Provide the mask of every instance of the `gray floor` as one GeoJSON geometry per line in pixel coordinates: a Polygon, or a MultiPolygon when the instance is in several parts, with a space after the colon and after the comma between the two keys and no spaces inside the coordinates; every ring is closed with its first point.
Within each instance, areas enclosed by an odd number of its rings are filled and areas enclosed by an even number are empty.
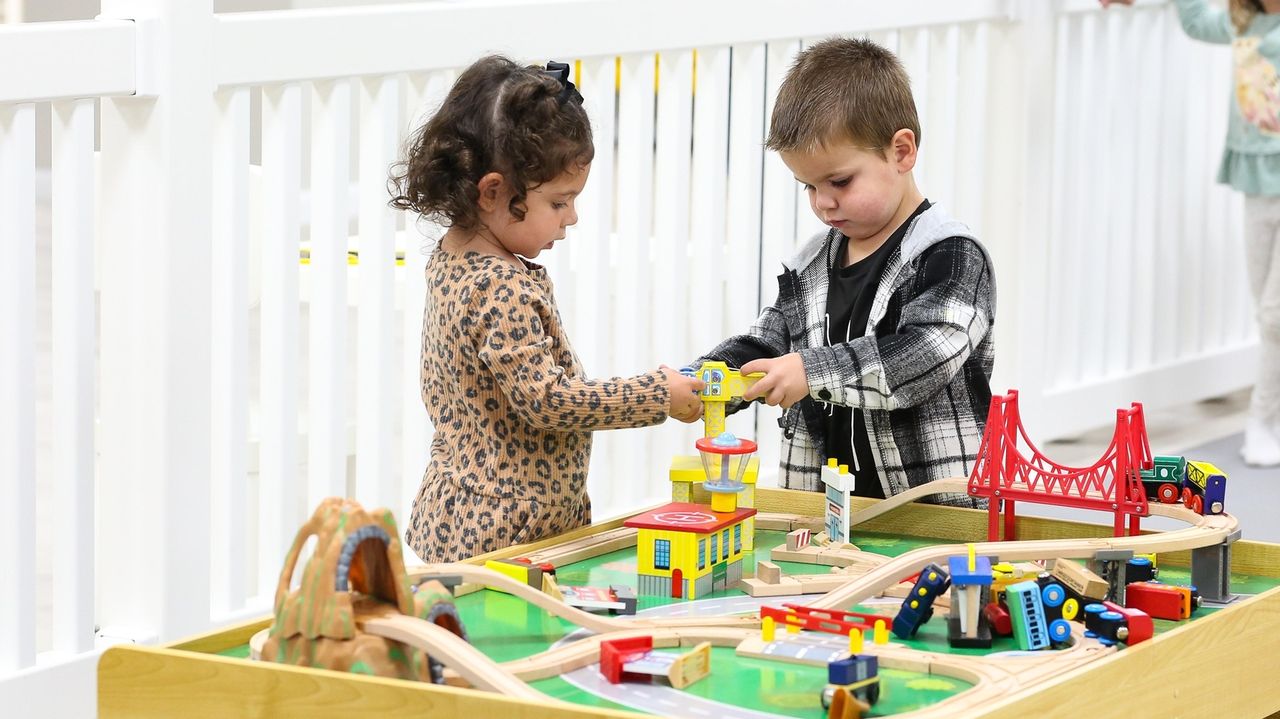
{"type": "Polygon", "coordinates": [[[1243,539],[1276,542],[1280,542],[1280,522],[1276,522],[1276,513],[1280,506],[1280,467],[1258,468],[1245,466],[1238,453],[1242,443],[1242,434],[1233,435],[1197,446],[1185,452],[1187,458],[1212,462],[1228,476],[1226,509],[1240,519],[1243,539]]]}

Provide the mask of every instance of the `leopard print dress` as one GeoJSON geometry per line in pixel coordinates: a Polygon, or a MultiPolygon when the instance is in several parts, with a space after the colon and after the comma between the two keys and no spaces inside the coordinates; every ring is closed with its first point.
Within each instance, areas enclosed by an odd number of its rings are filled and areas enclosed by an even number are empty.
{"type": "Polygon", "coordinates": [[[640,427],[661,423],[666,417],[670,387],[660,370],[626,379],[587,380],[564,331],[545,268],[529,262],[523,270],[495,256],[475,252],[453,253],[437,248],[426,266],[428,299],[422,335],[421,391],[435,431],[428,465],[406,531],[406,541],[424,562],[447,562],[546,537],[588,524],[591,516],[586,484],[593,430],[640,427]]]}

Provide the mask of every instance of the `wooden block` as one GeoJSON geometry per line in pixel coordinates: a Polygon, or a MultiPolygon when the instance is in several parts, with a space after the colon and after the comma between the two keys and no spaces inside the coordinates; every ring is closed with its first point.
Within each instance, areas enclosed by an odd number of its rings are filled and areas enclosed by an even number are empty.
{"type": "Polygon", "coordinates": [[[812,540],[812,544],[819,546],[825,546],[831,542],[830,538],[824,530],[815,534],[812,540]]]}
{"type": "Polygon", "coordinates": [[[1051,575],[1058,579],[1075,592],[1084,597],[1094,599],[1101,599],[1106,596],[1108,589],[1108,583],[1098,575],[1084,566],[1074,561],[1067,559],[1056,559],[1051,575]]]}
{"type": "Polygon", "coordinates": [[[674,661],[668,673],[668,680],[675,689],[683,689],[708,675],[710,671],[710,658],[711,642],[702,642],[692,650],[682,655],[674,661]]]}
{"type": "Polygon", "coordinates": [[[791,577],[782,577],[778,584],[769,584],[757,578],[744,578],[737,583],[736,588],[753,597],[771,597],[804,594],[802,585],[796,580],[791,577]]]}
{"type": "Polygon", "coordinates": [[[786,534],[786,549],[793,552],[798,551],[810,545],[810,532],[806,529],[797,529],[786,534]]]}
{"type": "Polygon", "coordinates": [[[775,563],[768,561],[758,561],[756,573],[757,578],[769,584],[778,584],[781,578],[781,570],[775,563]]]}

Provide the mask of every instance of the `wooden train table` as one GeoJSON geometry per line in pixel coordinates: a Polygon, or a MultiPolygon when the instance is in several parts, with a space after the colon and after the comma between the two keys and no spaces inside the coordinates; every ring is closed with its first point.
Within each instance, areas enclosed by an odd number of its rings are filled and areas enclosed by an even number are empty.
{"type": "MultiPolygon", "coordinates": [[[[421,642],[449,669],[442,685],[283,665],[248,659],[250,639],[272,623],[266,618],[163,647],[120,646],[106,650],[99,664],[99,712],[101,717],[340,717],[357,713],[385,717],[629,717],[638,713],[692,717],[826,717],[819,699],[828,677],[824,666],[740,653],[760,639],[759,607],[792,603],[892,617],[901,601],[905,568],[976,542],[979,554],[1013,560],[1078,556],[1127,539],[1139,551],[1190,541],[1194,531],[1145,533],[1139,538],[1112,538],[1109,526],[1019,516],[1016,546],[986,544],[987,513],[918,503],[898,506],[855,499],[853,543],[863,552],[845,568],[775,558],[772,552],[794,528],[822,529],[822,494],[760,489],[755,547],[742,562],[751,574],[759,561],[771,561],[785,577],[808,577],[805,595],[751,597],[735,587],[695,601],[640,596],[636,617],[589,615],[505,576],[482,569],[487,560],[521,557],[556,564],[556,583],[604,587],[636,582],[636,534],[617,519],[549,540],[507,549],[461,564],[409,570],[416,576],[452,574],[462,580],[455,602],[470,642],[418,634],[409,616],[383,622],[370,631],[421,642]],[[609,683],[599,673],[600,640],[651,635],[655,650],[681,654],[710,641],[710,674],[681,689],[661,683],[609,683]]],[[[1196,716],[1251,717],[1280,712],[1280,693],[1270,684],[1280,668],[1280,545],[1238,540],[1231,547],[1231,589],[1241,597],[1221,607],[1207,607],[1185,622],[1156,621],[1156,637],[1133,647],[1109,648],[1080,636],[1067,650],[1016,653],[1010,639],[998,639],[991,649],[951,649],[944,616],[934,617],[914,638],[873,645],[868,632],[863,652],[879,657],[881,691],[868,716],[1196,716]]],[[[1158,551],[1162,581],[1188,583],[1189,551],[1158,551]]],[[[847,650],[849,640],[805,632],[793,636],[834,657],[847,650]]],[[[1229,517],[1195,526],[1221,533],[1229,517]]]]}

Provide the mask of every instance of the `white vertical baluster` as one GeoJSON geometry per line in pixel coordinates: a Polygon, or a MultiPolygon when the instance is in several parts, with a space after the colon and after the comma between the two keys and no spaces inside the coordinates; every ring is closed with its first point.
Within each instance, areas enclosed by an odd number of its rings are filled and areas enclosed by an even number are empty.
{"type": "MultiPolygon", "coordinates": [[[[796,207],[795,222],[790,240],[792,248],[798,248],[808,241],[815,234],[828,232],[831,228],[820,220],[813,210],[810,201],[809,194],[800,183],[792,182],[791,189],[795,197],[796,207]]],[[[816,43],[816,40],[801,41],[801,48],[807,48],[816,43]]]]}
{"type": "Polygon", "coordinates": [[[1133,193],[1134,209],[1134,240],[1133,261],[1137,268],[1133,289],[1134,300],[1128,326],[1130,334],[1131,360],[1135,368],[1149,369],[1153,366],[1155,316],[1162,311],[1174,288],[1165,276],[1159,246],[1163,241],[1157,234],[1158,213],[1156,193],[1152,189],[1159,186],[1160,134],[1151,130],[1159,125],[1159,97],[1164,71],[1162,56],[1165,42],[1163,13],[1138,12],[1132,22],[1136,37],[1129,47],[1139,49],[1138,61],[1131,74],[1136,80],[1136,99],[1137,113],[1131,122],[1131,131],[1123,141],[1135,143],[1136,169],[1135,186],[1142,189],[1133,193]]]}
{"type": "Polygon", "coordinates": [[[654,312],[654,339],[663,362],[688,354],[687,322],[674,322],[672,318],[682,317],[692,309],[688,303],[690,153],[693,52],[686,50],[663,53],[660,57],[658,101],[656,125],[655,200],[655,221],[654,265],[668,270],[655,275],[654,312]]]}
{"type": "MultiPolygon", "coordinates": [[[[573,258],[574,276],[566,279],[573,284],[577,307],[572,310],[575,323],[571,340],[583,363],[588,377],[607,376],[613,372],[608,350],[611,331],[608,320],[611,315],[609,266],[613,200],[615,81],[615,60],[611,57],[582,62],[580,90],[584,96],[584,106],[593,129],[595,153],[589,180],[581,196],[575,200],[580,223],[568,230],[571,240],[566,247],[559,247],[552,254],[570,253],[573,258]]],[[[598,435],[597,442],[605,437],[598,435]]]]}
{"type": "MultiPolygon", "coordinates": [[[[656,134],[653,262],[655,267],[652,312],[653,339],[661,362],[670,364],[684,361],[696,352],[690,341],[690,322],[684,319],[698,310],[689,304],[689,283],[695,275],[689,271],[691,131],[693,50],[673,50],[659,55],[658,96],[655,130],[656,134]]],[[[654,434],[659,448],[666,449],[688,447],[695,437],[691,429],[673,421],[654,434]]]]}
{"type": "MultiPolygon", "coordinates": [[[[957,155],[960,151],[958,130],[959,118],[959,89],[961,81],[960,28],[956,25],[948,25],[938,40],[937,52],[931,54],[929,66],[929,86],[933,94],[929,107],[930,113],[921,116],[922,134],[931,138],[923,153],[929,157],[929,167],[935,171],[927,186],[921,186],[927,196],[937,198],[940,203],[954,212],[959,199],[957,195],[957,155]]],[[[970,221],[965,217],[958,217],[962,221],[970,221]]]]}
{"type": "Polygon", "coordinates": [[[1159,245],[1161,274],[1169,285],[1169,292],[1157,306],[1155,332],[1155,363],[1159,365],[1176,362],[1183,333],[1187,331],[1184,325],[1185,307],[1194,299],[1193,294],[1183,291],[1186,285],[1180,238],[1186,220],[1182,214],[1185,203],[1181,198],[1191,180],[1179,149],[1193,141],[1188,137],[1185,116],[1186,87],[1190,86],[1187,55],[1191,48],[1176,18],[1170,16],[1165,18],[1166,50],[1161,74],[1161,121],[1157,123],[1161,148],[1169,148],[1160,153],[1160,184],[1156,191],[1159,203],[1157,241],[1159,245]]]}
{"type": "MultiPolygon", "coordinates": [[[[411,506],[419,488],[421,478],[430,456],[431,424],[421,398],[421,334],[427,288],[424,276],[427,254],[443,232],[442,228],[426,222],[414,214],[407,218],[404,243],[405,253],[403,292],[403,352],[401,360],[402,418],[401,474],[403,481],[400,497],[399,516],[402,527],[409,527],[411,506]]],[[[414,133],[433,114],[448,92],[455,76],[452,71],[442,71],[423,76],[412,76],[409,82],[406,102],[407,132],[414,133]]]]}
{"type": "Polygon", "coordinates": [[[1106,180],[1108,191],[1103,200],[1106,210],[1098,213],[1109,221],[1101,231],[1099,252],[1110,257],[1112,262],[1108,263],[1105,316],[1126,319],[1101,322],[1103,375],[1111,377],[1134,370],[1131,342],[1133,309],[1135,304],[1134,286],[1138,277],[1149,275],[1151,266],[1135,264],[1137,190],[1137,150],[1141,140],[1132,135],[1133,121],[1141,110],[1136,103],[1139,92],[1134,91],[1147,80],[1132,74],[1136,66],[1134,55],[1138,38],[1134,16],[1108,13],[1106,54],[1108,107],[1105,131],[1111,151],[1099,149],[1112,164],[1106,180]]]}
{"type": "MultiPolygon", "coordinates": [[[[617,312],[632,311],[634,319],[624,324],[625,330],[615,334],[615,356],[622,366],[638,370],[653,367],[659,362],[689,361],[693,358],[659,359],[653,347],[652,323],[648,320],[652,311],[651,288],[653,269],[650,259],[650,246],[653,241],[653,207],[655,75],[655,56],[650,53],[624,56],[621,60],[621,81],[618,103],[617,204],[616,304],[617,312]]],[[[653,432],[646,429],[624,430],[618,445],[619,464],[627,471],[615,491],[619,501],[630,507],[643,506],[647,483],[641,483],[636,473],[643,467],[651,467],[658,473],[673,451],[664,447],[650,454],[653,432]]]]}
{"type": "Polygon", "coordinates": [[[248,594],[246,568],[248,558],[246,513],[248,496],[247,457],[249,379],[248,375],[249,169],[249,88],[240,87],[220,92],[217,97],[218,115],[215,121],[212,266],[213,294],[211,401],[213,405],[212,437],[212,522],[221,544],[213,548],[214,610],[226,613],[241,609],[248,594]]]}
{"type": "MultiPolygon", "coordinates": [[[[1208,139],[1206,111],[1221,112],[1221,107],[1209,108],[1212,104],[1198,94],[1182,93],[1180,112],[1185,123],[1185,132],[1179,145],[1185,162],[1181,197],[1183,225],[1181,233],[1181,245],[1184,264],[1179,302],[1184,312],[1179,339],[1178,356],[1180,360],[1188,360],[1206,350],[1209,331],[1206,320],[1206,302],[1199,292],[1185,292],[1185,288],[1197,287],[1205,282],[1205,257],[1210,228],[1206,226],[1206,190],[1215,174],[1216,166],[1207,164],[1205,154],[1208,139]]],[[[1188,48],[1188,73],[1185,79],[1190,87],[1209,87],[1208,66],[1205,55],[1211,49],[1199,42],[1188,48]]],[[[1212,251],[1219,252],[1219,247],[1215,246],[1212,251]]],[[[1217,228],[1212,228],[1216,237],[1217,228]]],[[[1217,137],[1212,144],[1218,144],[1217,137]]]]}
{"type": "Polygon", "coordinates": [[[697,57],[697,81],[693,131],[694,141],[692,164],[691,239],[693,276],[690,290],[692,311],[687,315],[691,320],[693,352],[701,352],[724,337],[725,285],[728,273],[726,249],[728,136],[729,128],[730,50],[726,47],[701,49],[697,57]]]}
{"type": "MultiPolygon", "coordinates": [[[[583,362],[587,377],[606,377],[618,375],[633,358],[613,356],[610,350],[615,329],[620,333],[628,330],[629,323],[615,314],[611,288],[616,277],[611,266],[614,195],[616,80],[616,59],[611,56],[582,62],[580,89],[593,130],[595,153],[589,181],[576,203],[580,223],[570,231],[576,236],[569,247],[575,256],[577,293],[579,305],[577,316],[578,326],[571,339],[583,362]]],[[[610,517],[632,507],[621,498],[628,487],[639,480],[654,481],[651,477],[628,476],[636,469],[620,463],[617,450],[622,439],[616,431],[595,434],[590,474],[588,481],[594,512],[599,517],[610,517]]],[[[624,317],[633,316],[634,308],[620,308],[624,317]]]]}
{"type": "Polygon", "coordinates": [[[1114,293],[1114,265],[1117,253],[1107,241],[1113,228],[1112,165],[1114,155],[1111,132],[1112,92],[1117,76],[1115,72],[1099,72],[1100,68],[1106,67],[1107,55],[1117,14],[1108,13],[1104,16],[1089,14],[1083,17],[1086,42],[1091,43],[1077,68],[1082,82],[1081,104],[1086,108],[1080,129],[1085,135],[1075,153],[1089,158],[1080,168],[1079,180],[1084,204],[1092,211],[1081,213],[1081,231],[1075,239],[1078,245],[1079,330],[1080,382],[1100,381],[1106,375],[1107,339],[1107,323],[1099,320],[1109,315],[1109,301],[1114,293]],[[1110,260],[1103,268],[1097,266],[1097,260],[1104,257],[1110,260]],[[1094,110],[1102,103],[1105,109],[1094,110]]]}
{"type": "Polygon", "coordinates": [[[984,186],[988,171],[987,158],[987,139],[989,132],[988,108],[991,101],[988,90],[989,57],[991,50],[989,43],[989,25],[980,23],[962,32],[959,54],[960,89],[957,95],[956,116],[956,130],[954,198],[941,198],[944,203],[951,205],[955,216],[974,230],[981,240],[988,230],[983,215],[984,186]]]}
{"type": "Polygon", "coordinates": [[[31,541],[35,534],[34,404],[35,366],[35,245],[34,192],[35,146],[34,105],[0,106],[0,242],[6,259],[0,263],[0,306],[7,308],[0,315],[0,397],[0,455],[0,529],[9,586],[0,596],[0,635],[6,638],[0,645],[0,672],[11,672],[31,666],[35,663],[35,551],[31,541]]]}
{"type": "Polygon", "coordinates": [[[94,406],[96,358],[96,311],[94,293],[94,180],[95,102],[90,98],[52,104],[52,263],[53,272],[52,385],[55,449],[52,455],[54,516],[60,517],[60,529],[54,534],[53,581],[53,650],[79,653],[93,648],[94,626],[94,406]]]}
{"type": "Polygon", "coordinates": [[[399,77],[369,77],[360,82],[359,213],[359,280],[360,288],[358,361],[356,498],[367,507],[398,509],[399,487],[392,465],[393,430],[400,398],[394,395],[396,383],[394,348],[395,217],[388,205],[387,177],[398,151],[401,82],[399,77]]]}
{"type": "Polygon", "coordinates": [[[351,80],[343,79],[315,83],[312,97],[311,206],[308,331],[309,337],[309,362],[308,507],[314,507],[327,496],[347,496],[346,468],[347,446],[346,428],[347,342],[348,203],[347,198],[350,170],[351,80]]]}
{"type": "Polygon", "coordinates": [[[933,148],[940,145],[936,142],[935,128],[930,125],[931,93],[934,84],[930,71],[930,53],[931,35],[929,28],[918,28],[900,32],[898,54],[911,80],[912,92],[921,126],[921,154],[914,172],[914,177],[918,185],[927,196],[936,192],[935,181],[937,172],[933,170],[939,158],[933,148]]]}
{"type": "MultiPolygon", "coordinates": [[[[798,206],[795,179],[776,152],[766,151],[763,159],[760,261],[760,303],[762,307],[773,304],[778,294],[777,276],[784,270],[782,264],[794,251],[794,229],[798,211],[809,212],[807,203],[798,206]]],[[[761,472],[760,482],[767,484],[776,483],[782,434],[777,422],[781,412],[777,407],[758,406],[756,423],[761,472]]],[[[787,40],[768,43],[764,97],[765,131],[766,135],[780,84],[800,49],[800,42],[787,40]]]]}
{"type": "MultiPolygon", "coordinates": [[[[761,247],[761,188],[764,158],[765,108],[765,68],[767,49],[763,44],[734,45],[732,50],[731,91],[729,114],[727,209],[725,246],[728,281],[725,296],[725,317],[719,337],[696,338],[695,351],[699,353],[706,351],[722,338],[745,332],[759,313],[761,288],[762,274],[760,265],[761,247]]],[[[739,435],[754,438],[760,433],[756,425],[756,409],[739,412],[728,419],[727,427],[739,435]]]]}
{"type": "Polygon", "coordinates": [[[262,92],[262,172],[263,204],[260,415],[258,595],[269,597],[274,590],[281,566],[296,530],[305,516],[303,484],[299,475],[298,418],[299,364],[299,270],[301,159],[301,86],[294,84],[264,88],[262,92]]]}
{"type": "Polygon", "coordinates": [[[1063,371],[1062,384],[1068,387],[1078,385],[1084,377],[1082,368],[1086,355],[1095,354],[1098,348],[1086,344],[1088,316],[1081,306],[1088,302],[1090,293],[1088,266],[1085,258],[1089,217],[1078,209],[1089,206],[1092,177],[1088,153],[1082,151],[1098,138],[1089,129],[1092,113],[1089,100],[1097,79],[1094,75],[1095,19],[1093,15],[1083,15],[1075,23],[1070,48],[1072,61],[1069,67],[1072,95],[1065,110],[1069,113],[1068,142],[1069,174],[1062,198],[1067,208],[1067,232],[1063,248],[1066,261],[1053,269],[1063,273],[1063,314],[1062,333],[1056,340],[1075,351],[1057,352],[1063,371]]]}

